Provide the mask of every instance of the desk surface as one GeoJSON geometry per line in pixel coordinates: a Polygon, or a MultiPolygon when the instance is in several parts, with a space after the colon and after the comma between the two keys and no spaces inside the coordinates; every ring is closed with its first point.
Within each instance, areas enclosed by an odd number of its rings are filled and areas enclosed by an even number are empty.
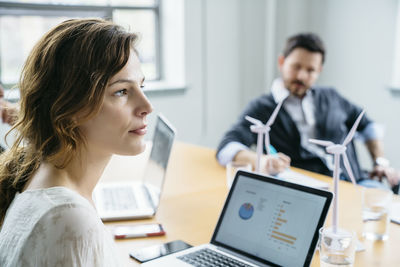
{"type": "MultiPolygon", "coordinates": [[[[162,223],[167,233],[164,237],[141,238],[117,241],[117,245],[124,260],[126,266],[139,266],[137,262],[129,258],[129,252],[136,249],[177,239],[181,239],[193,245],[197,245],[209,242],[221,210],[228,192],[226,184],[225,169],[218,164],[215,159],[215,150],[182,143],[175,143],[171,157],[163,194],[160,206],[156,216],[152,219],[107,223],[106,226],[111,228],[116,225],[129,224],[137,224],[155,222],[162,223]]],[[[352,185],[346,182],[340,182],[339,215],[339,225],[344,228],[355,230],[367,250],[356,254],[355,266],[400,266],[400,253],[398,249],[400,242],[400,226],[392,223],[389,226],[389,240],[376,242],[365,240],[361,237],[362,224],[361,215],[361,187],[352,185]]],[[[141,170],[135,168],[139,161],[144,163],[146,155],[134,158],[128,157],[114,157],[103,174],[102,181],[125,180],[134,177],[141,177],[141,170]]],[[[333,182],[331,178],[313,173],[296,169],[305,174],[330,183],[333,182]]],[[[311,266],[319,266],[319,257],[317,252],[313,259],[311,266]]],[[[325,224],[330,225],[330,213],[325,224]]],[[[394,201],[400,201],[397,196],[394,201]]]]}

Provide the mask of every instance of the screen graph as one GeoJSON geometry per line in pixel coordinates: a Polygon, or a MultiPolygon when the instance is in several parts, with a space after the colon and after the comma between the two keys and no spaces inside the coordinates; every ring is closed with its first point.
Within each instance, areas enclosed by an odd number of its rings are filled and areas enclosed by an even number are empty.
{"type": "Polygon", "coordinates": [[[292,208],[291,202],[286,200],[282,200],[281,202],[276,205],[273,211],[273,215],[271,223],[268,230],[268,239],[276,245],[280,245],[286,248],[295,248],[296,243],[297,239],[295,232],[294,234],[291,225],[296,221],[291,221],[289,217],[286,212],[292,208]]]}

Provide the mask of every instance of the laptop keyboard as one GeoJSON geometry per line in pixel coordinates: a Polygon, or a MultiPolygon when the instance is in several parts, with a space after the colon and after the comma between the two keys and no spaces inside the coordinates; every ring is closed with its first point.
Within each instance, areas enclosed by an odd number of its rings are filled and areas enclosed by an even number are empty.
{"type": "Polygon", "coordinates": [[[241,262],[231,258],[222,254],[206,248],[190,253],[177,257],[179,259],[187,263],[197,267],[235,267],[252,267],[249,265],[241,262]]]}
{"type": "Polygon", "coordinates": [[[109,211],[110,210],[115,211],[131,209],[136,209],[137,207],[137,203],[135,198],[134,193],[131,187],[114,187],[110,188],[103,188],[102,191],[104,199],[104,206],[105,210],[109,211]]]}

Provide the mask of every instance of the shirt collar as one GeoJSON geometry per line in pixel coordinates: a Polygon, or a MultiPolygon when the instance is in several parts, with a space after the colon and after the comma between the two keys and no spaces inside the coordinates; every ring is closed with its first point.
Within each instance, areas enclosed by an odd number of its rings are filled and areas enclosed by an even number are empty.
{"type": "MultiPolygon", "coordinates": [[[[273,97],[275,102],[278,103],[287,98],[290,94],[289,90],[284,87],[284,84],[281,78],[276,78],[273,82],[271,89],[271,93],[273,97]]],[[[306,97],[310,97],[312,94],[312,88],[310,88],[306,93],[306,97]]]]}

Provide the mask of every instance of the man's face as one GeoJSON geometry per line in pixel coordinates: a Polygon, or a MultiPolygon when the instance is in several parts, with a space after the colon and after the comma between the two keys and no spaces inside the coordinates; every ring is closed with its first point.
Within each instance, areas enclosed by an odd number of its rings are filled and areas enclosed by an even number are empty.
{"type": "Polygon", "coordinates": [[[317,52],[311,52],[303,48],[296,48],[285,58],[281,55],[278,60],[279,69],[284,83],[285,88],[286,88],[290,91],[292,95],[302,98],[310,87],[314,84],[318,77],[322,69],[322,54],[317,52]]]}

